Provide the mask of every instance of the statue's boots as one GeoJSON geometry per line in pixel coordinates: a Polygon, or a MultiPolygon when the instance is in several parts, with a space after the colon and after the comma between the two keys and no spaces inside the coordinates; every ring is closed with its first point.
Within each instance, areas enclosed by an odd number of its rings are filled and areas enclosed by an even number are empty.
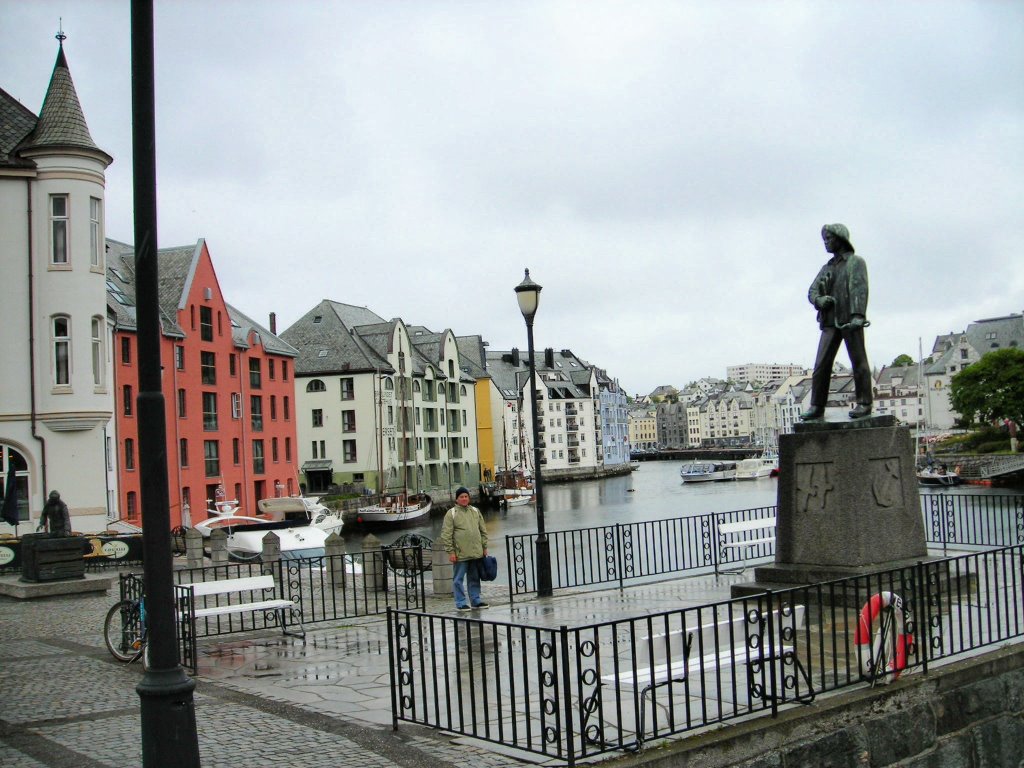
{"type": "Polygon", "coordinates": [[[820,420],[824,418],[825,409],[821,406],[812,406],[808,410],[801,413],[800,418],[803,421],[820,420]]]}
{"type": "Polygon", "coordinates": [[[849,419],[859,419],[870,415],[873,407],[869,404],[859,404],[849,412],[849,419]]]}

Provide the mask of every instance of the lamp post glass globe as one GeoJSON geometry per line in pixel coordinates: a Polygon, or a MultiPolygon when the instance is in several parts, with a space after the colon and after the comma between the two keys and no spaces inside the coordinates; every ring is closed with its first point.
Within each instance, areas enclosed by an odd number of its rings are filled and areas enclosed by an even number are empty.
{"type": "Polygon", "coordinates": [[[528,322],[532,320],[537,310],[539,302],[539,294],[543,287],[531,280],[529,273],[529,269],[525,269],[525,276],[523,280],[515,289],[517,299],[522,315],[526,318],[528,322]]]}

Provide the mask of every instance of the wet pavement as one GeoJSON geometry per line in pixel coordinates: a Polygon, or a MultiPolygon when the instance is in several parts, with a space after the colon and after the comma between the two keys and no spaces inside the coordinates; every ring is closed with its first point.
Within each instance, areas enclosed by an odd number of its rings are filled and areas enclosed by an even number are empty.
{"type": "MultiPolygon", "coordinates": [[[[201,759],[204,766],[275,766],[284,763],[303,767],[462,766],[477,768],[555,763],[535,755],[505,750],[501,746],[404,723],[393,732],[387,649],[387,624],[383,617],[361,617],[308,626],[306,641],[271,631],[200,640],[195,706],[201,759]]],[[[104,646],[101,630],[103,616],[116,599],[116,588],[106,593],[27,600],[0,597],[2,668],[0,672],[0,763],[7,768],[129,766],[141,764],[139,699],[135,687],[143,673],[140,663],[126,665],[114,660],[104,646]]],[[[556,594],[553,598],[508,600],[507,590],[485,584],[485,597],[491,605],[469,615],[537,626],[585,623],[701,604],[728,597],[730,578],[707,576],[613,590],[556,594]]],[[[460,615],[449,596],[429,596],[427,612],[460,615]]]]}
{"type": "MultiPolygon", "coordinates": [[[[203,766],[277,766],[374,768],[378,766],[453,766],[479,768],[565,764],[490,743],[407,723],[393,731],[385,617],[338,619],[308,626],[305,641],[270,630],[200,640],[194,699],[201,757],[203,766]]],[[[0,764],[6,768],[141,766],[139,697],[134,690],[143,673],[140,663],[125,665],[110,657],[100,632],[104,615],[117,598],[116,587],[106,594],[64,595],[31,601],[0,596],[0,764]]],[[[507,590],[486,584],[484,596],[491,606],[474,612],[456,612],[451,596],[432,596],[429,579],[426,612],[467,618],[472,616],[534,627],[576,626],[705,604],[729,598],[729,585],[747,578],[742,575],[706,575],[600,591],[556,593],[555,597],[509,600],[507,590]]],[[[600,762],[614,761],[621,753],[602,755],[600,762]]]]}

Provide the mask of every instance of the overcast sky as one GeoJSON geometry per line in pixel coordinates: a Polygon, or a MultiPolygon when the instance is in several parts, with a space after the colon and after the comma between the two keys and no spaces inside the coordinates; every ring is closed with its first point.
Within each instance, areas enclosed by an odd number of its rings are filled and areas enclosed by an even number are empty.
{"type": "MultiPolygon", "coordinates": [[[[1024,3],[1007,0],[972,2],[465,2],[186,2],[156,2],[156,86],[160,248],[207,240],[226,300],[261,322],[276,311],[279,333],[323,298],[367,306],[379,315],[462,335],[481,334],[493,349],[526,348],[526,332],[513,292],[526,266],[543,289],[535,326],[536,346],[569,349],[617,377],[630,394],[725,374],[726,365],[754,362],[812,364],[819,331],[805,292],[825,258],[819,232],[823,223],[844,222],[870,271],[868,353],[873,367],[887,363],[973,321],[1024,310],[1024,3]]],[[[107,172],[107,236],[132,243],[130,25],[128,2],[0,0],[0,86],[38,115],[58,49],[54,36],[61,16],[69,65],[93,139],[116,159],[107,172]]]]}

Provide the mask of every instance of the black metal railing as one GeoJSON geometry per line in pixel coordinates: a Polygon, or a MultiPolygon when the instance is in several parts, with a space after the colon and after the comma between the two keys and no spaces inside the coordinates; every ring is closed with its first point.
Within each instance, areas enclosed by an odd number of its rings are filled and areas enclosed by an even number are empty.
{"type": "MultiPolygon", "coordinates": [[[[184,584],[271,574],[274,579],[276,593],[273,597],[291,600],[301,611],[303,625],[340,619],[382,614],[389,608],[423,609],[426,605],[422,547],[405,547],[396,552],[389,548],[311,558],[285,559],[270,563],[250,562],[234,562],[221,565],[181,569],[174,572],[175,584],[184,584]],[[397,560],[421,566],[396,569],[391,564],[397,560]]],[[[258,611],[205,618],[197,621],[196,638],[278,627],[273,616],[258,611]]],[[[228,600],[223,596],[197,597],[197,608],[206,608],[228,600]]]]}
{"type": "MultiPolygon", "coordinates": [[[[727,544],[720,527],[727,523],[743,523],[775,517],[777,508],[772,506],[717,513],[652,521],[548,532],[552,563],[552,588],[556,590],[619,585],[689,572],[697,574],[748,563],[762,562],[775,556],[774,541],[766,541],[764,532],[751,528],[735,535],[727,544]],[[746,542],[758,542],[742,548],[735,545],[746,542]]],[[[992,547],[1024,543],[1024,495],[942,494],[922,494],[921,505],[927,543],[942,545],[944,555],[950,547],[992,547]]],[[[534,553],[536,533],[505,536],[507,573],[511,597],[536,592],[534,553]]]]}
{"type": "MultiPolygon", "coordinates": [[[[196,596],[187,607],[190,617],[198,610],[222,605],[256,602],[269,599],[285,599],[294,603],[304,625],[350,618],[384,614],[390,607],[421,611],[425,606],[425,566],[422,546],[388,547],[355,553],[298,559],[284,559],[274,562],[235,562],[174,571],[174,584],[179,585],[270,575],[274,577],[273,595],[263,590],[237,593],[196,596]]],[[[186,630],[178,628],[179,639],[194,668],[195,640],[199,638],[254,631],[281,627],[282,616],[286,622],[295,621],[299,616],[258,610],[249,610],[197,618],[186,630]]],[[[120,575],[120,590],[122,597],[137,598],[142,592],[142,574],[125,573],[120,575]]],[[[181,609],[175,615],[180,619],[181,609]]]]}
{"type": "Polygon", "coordinates": [[[998,643],[1019,642],[1024,638],[1024,546],[1018,545],[868,575],[694,607],[579,626],[538,626],[395,609],[388,610],[393,725],[411,722],[528,751],[572,765],[607,751],[636,749],[649,741],[755,715],[776,716],[781,708],[809,703],[820,694],[862,684],[877,685],[998,643]]]}

